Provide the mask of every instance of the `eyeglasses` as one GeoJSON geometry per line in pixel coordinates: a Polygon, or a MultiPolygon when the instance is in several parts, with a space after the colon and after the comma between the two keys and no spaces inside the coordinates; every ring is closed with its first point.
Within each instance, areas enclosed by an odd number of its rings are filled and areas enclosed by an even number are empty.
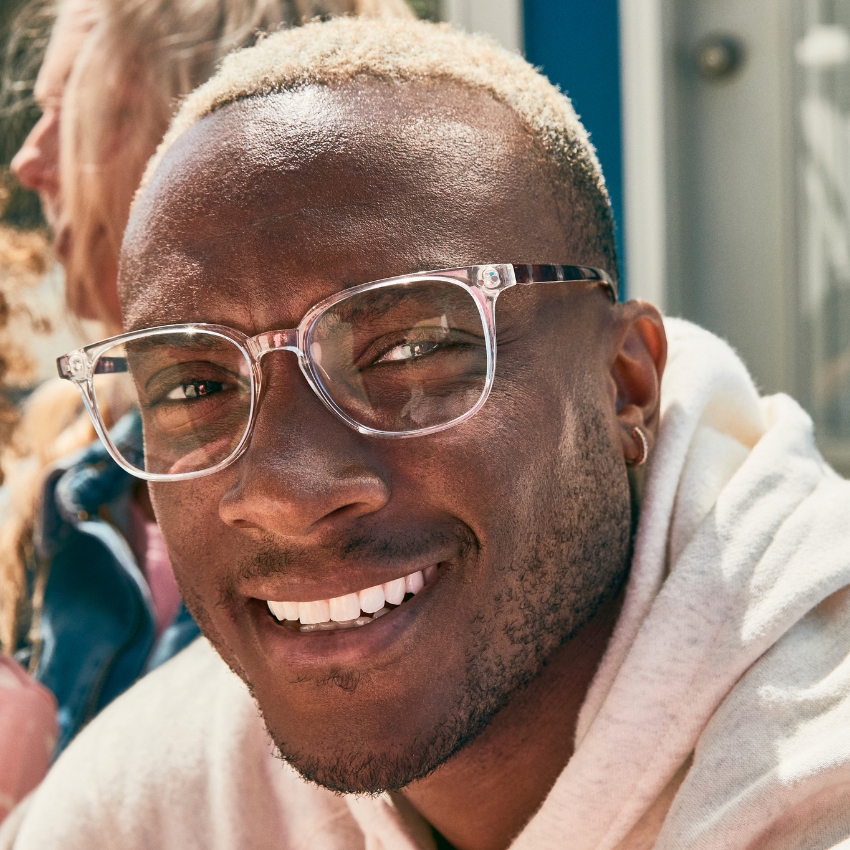
{"type": "Polygon", "coordinates": [[[606,271],[581,266],[492,264],[404,275],[351,287],[317,304],[308,311],[297,328],[267,331],[251,337],[224,326],[209,324],[174,324],[124,334],[84,347],[57,359],[59,375],[77,384],[98,434],[117,463],[135,476],[152,481],[184,480],[214,473],[236,460],[249,443],[263,389],[262,358],[271,351],[292,351],[309,386],[331,412],[360,433],[389,439],[430,434],[462,423],[485,404],[493,383],[496,357],[495,304],[499,293],[517,284],[568,282],[598,283],[615,303],[617,288],[606,271]],[[105,422],[113,410],[135,412],[142,424],[142,446],[114,441],[105,422]]]}

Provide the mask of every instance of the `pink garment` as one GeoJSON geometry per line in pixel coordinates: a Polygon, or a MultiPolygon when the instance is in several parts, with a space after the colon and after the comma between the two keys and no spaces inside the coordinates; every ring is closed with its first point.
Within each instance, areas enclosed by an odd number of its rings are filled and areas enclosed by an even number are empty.
{"type": "Polygon", "coordinates": [[[45,687],[30,677],[18,663],[8,656],[0,655],[0,823],[15,805],[39,784],[47,771],[57,737],[57,704],[54,695],[45,687]]]}
{"type": "Polygon", "coordinates": [[[162,534],[157,524],[147,519],[138,505],[132,501],[131,508],[131,545],[139,560],[140,566],[148,581],[154,606],[156,633],[158,637],[173,620],[177,613],[181,600],[180,592],[174,578],[172,567],[162,534]]]}

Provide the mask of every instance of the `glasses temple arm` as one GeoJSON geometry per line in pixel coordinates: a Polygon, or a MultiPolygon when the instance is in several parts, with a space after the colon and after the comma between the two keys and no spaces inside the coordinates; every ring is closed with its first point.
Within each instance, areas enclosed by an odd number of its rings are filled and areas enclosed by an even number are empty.
{"type": "Polygon", "coordinates": [[[555,282],[579,282],[584,281],[595,282],[604,287],[614,304],[618,301],[618,291],[617,286],[609,274],[603,270],[590,267],[570,265],[524,264],[512,264],[517,284],[525,284],[555,282]]]}

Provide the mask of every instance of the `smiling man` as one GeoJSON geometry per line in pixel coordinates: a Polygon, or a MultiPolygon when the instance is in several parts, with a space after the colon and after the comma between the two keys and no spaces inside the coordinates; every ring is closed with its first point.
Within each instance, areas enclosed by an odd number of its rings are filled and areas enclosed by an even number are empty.
{"type": "Polygon", "coordinates": [[[127,334],[60,358],[60,371],[80,385],[115,459],[147,481],[181,589],[206,638],[136,686],[79,736],[5,834],[18,848],[481,848],[827,848],[850,838],[850,579],[848,488],[819,458],[806,415],[789,398],[760,399],[743,365],[724,343],[641,302],[617,303],[613,225],[599,165],[569,102],[521,59],[479,39],[424,24],[340,20],[279,34],[229,59],[216,78],[188,99],[152,165],[125,235],[120,279],[127,334]],[[120,405],[141,423],[145,449],[112,441],[97,419],[107,405],[120,405]]]}

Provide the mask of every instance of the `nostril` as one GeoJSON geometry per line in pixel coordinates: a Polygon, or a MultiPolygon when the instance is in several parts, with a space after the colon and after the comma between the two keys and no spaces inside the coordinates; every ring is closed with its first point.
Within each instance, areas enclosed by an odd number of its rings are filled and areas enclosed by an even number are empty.
{"type": "Polygon", "coordinates": [[[339,519],[354,518],[372,512],[373,508],[366,502],[354,502],[342,506],[328,513],[323,519],[339,519]]]}

